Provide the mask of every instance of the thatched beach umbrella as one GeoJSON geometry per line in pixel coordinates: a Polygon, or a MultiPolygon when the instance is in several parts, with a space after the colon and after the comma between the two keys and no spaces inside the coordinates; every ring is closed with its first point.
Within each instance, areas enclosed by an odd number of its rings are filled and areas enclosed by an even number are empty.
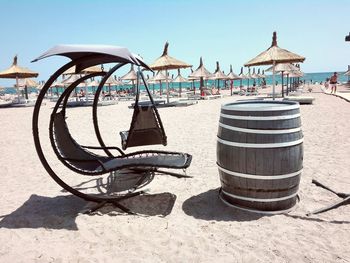
{"type": "Polygon", "coordinates": [[[230,71],[228,75],[227,74],[227,79],[231,80],[230,81],[230,85],[231,95],[232,97],[233,91],[232,93],[233,85],[233,81],[235,80],[242,79],[239,76],[234,73],[233,72],[232,65],[230,65],[230,71]]]}
{"type": "MultiPolygon", "coordinates": [[[[284,87],[283,89],[284,83],[283,83],[284,81],[283,76],[284,72],[288,72],[291,73],[295,71],[299,71],[299,68],[290,63],[279,63],[275,65],[274,69],[273,68],[273,66],[267,69],[266,71],[270,71],[272,72],[273,70],[276,72],[280,72],[281,74],[282,93],[282,98],[284,95],[284,87]]],[[[289,78],[289,73],[288,76],[289,78]]],[[[288,83],[288,80],[287,81],[288,83]]]]}
{"type": "MultiPolygon", "coordinates": [[[[168,48],[169,44],[170,43],[166,42],[164,48],[162,56],[157,59],[156,60],[156,61],[151,64],[150,67],[153,70],[165,70],[165,76],[168,76],[168,70],[184,68],[187,68],[193,66],[170,56],[168,54],[168,48]]],[[[169,88],[168,79],[166,79],[167,97],[167,103],[169,103],[169,88]]]]}
{"type": "Polygon", "coordinates": [[[301,69],[297,67],[297,70],[291,71],[287,71],[283,74],[287,75],[287,94],[288,96],[288,91],[291,91],[292,89],[292,84],[296,85],[295,84],[295,79],[299,79],[300,77],[304,76],[304,73],[300,70],[301,69]],[[289,83],[290,88],[288,90],[288,81],[289,83]]]}
{"type": "Polygon", "coordinates": [[[216,68],[215,72],[211,75],[210,79],[217,80],[218,80],[218,84],[217,86],[219,90],[220,88],[219,81],[222,80],[228,79],[226,75],[220,70],[220,66],[218,60],[216,63],[216,68]]]}
{"type": "Polygon", "coordinates": [[[281,48],[277,46],[277,37],[276,32],[273,32],[272,44],[271,45],[267,50],[261,53],[256,57],[246,63],[244,66],[248,67],[252,66],[267,65],[273,65],[273,73],[272,77],[273,87],[273,99],[275,99],[275,71],[274,69],[277,63],[290,63],[303,62],[306,58],[281,48]]]}
{"type": "Polygon", "coordinates": [[[259,75],[255,72],[255,68],[253,69],[252,78],[254,79],[258,79],[259,77],[259,75]]]}
{"type": "Polygon", "coordinates": [[[248,73],[246,75],[247,82],[247,86],[249,89],[249,85],[250,79],[253,79],[252,75],[250,71],[250,68],[248,68],[248,73]]]}
{"type": "Polygon", "coordinates": [[[57,80],[56,79],[50,87],[51,92],[51,96],[53,92],[52,91],[52,90],[55,86],[56,90],[57,96],[59,95],[59,89],[57,88],[66,88],[64,87],[68,84],[62,83],[63,79],[62,81],[57,80]]]}
{"type": "Polygon", "coordinates": [[[204,86],[204,79],[208,79],[213,75],[204,67],[202,57],[200,57],[200,62],[199,66],[195,71],[190,74],[188,78],[191,79],[199,79],[200,81],[200,85],[201,93],[204,86]]]}
{"type": "Polygon", "coordinates": [[[114,78],[116,77],[111,76],[106,80],[105,84],[109,85],[108,86],[108,91],[110,94],[111,90],[111,86],[120,86],[125,84],[121,81],[114,78]]]}
{"type": "MultiPolygon", "coordinates": [[[[61,81],[62,84],[65,85],[69,85],[75,82],[80,79],[82,75],[78,74],[71,74],[70,77],[67,78],[61,81]]],[[[75,92],[77,95],[77,91],[76,89],[77,87],[84,88],[85,90],[85,94],[87,97],[86,86],[86,82],[82,82],[78,84],[75,88],[75,92]]],[[[76,100],[78,100],[78,97],[76,97],[76,100]]]]}
{"type": "MultiPolygon", "coordinates": [[[[104,70],[103,66],[92,66],[79,71],[76,70],[76,66],[74,66],[69,69],[65,71],[62,75],[73,75],[77,76],[77,74],[90,74],[95,73],[104,72],[104,70]]],[[[85,97],[87,101],[88,100],[88,96],[87,87],[88,83],[87,82],[83,82],[86,84],[79,84],[78,87],[80,87],[84,86],[85,97]]],[[[67,81],[66,84],[68,84],[67,81]]],[[[69,84],[71,84],[70,82],[69,84]]]]}
{"type": "Polygon", "coordinates": [[[13,63],[11,67],[1,72],[0,73],[0,78],[5,78],[16,79],[16,85],[17,89],[18,101],[19,103],[19,95],[18,91],[19,83],[19,79],[24,78],[28,78],[37,77],[39,74],[33,71],[23,67],[18,66],[17,63],[17,54],[14,58],[13,63]]]}
{"type": "Polygon", "coordinates": [[[95,87],[98,87],[99,85],[99,81],[95,80],[93,80],[89,82],[88,85],[88,86],[92,87],[92,93],[95,94],[95,87]]]}
{"type": "Polygon", "coordinates": [[[124,80],[128,80],[132,82],[133,88],[133,93],[135,93],[135,82],[137,79],[137,75],[134,69],[133,64],[131,64],[131,67],[128,73],[127,73],[119,79],[124,80]]]}
{"type": "Polygon", "coordinates": [[[162,71],[158,71],[155,76],[150,80],[154,83],[155,83],[159,82],[160,88],[160,94],[161,96],[163,92],[162,91],[162,81],[169,81],[169,76],[168,78],[165,74],[164,75],[162,71]]]}
{"type": "Polygon", "coordinates": [[[180,69],[178,69],[178,74],[174,80],[171,82],[175,83],[179,83],[179,97],[181,97],[182,88],[181,84],[182,86],[182,83],[186,83],[190,81],[189,80],[183,77],[182,76],[180,73],[180,69]]]}
{"type": "Polygon", "coordinates": [[[77,72],[75,65],[64,72],[63,75],[71,75],[80,73],[83,74],[89,74],[93,73],[104,72],[104,71],[103,67],[99,66],[93,66],[89,67],[77,72]]]}
{"type": "Polygon", "coordinates": [[[243,79],[247,79],[247,77],[243,72],[243,67],[241,67],[241,70],[239,75],[238,75],[240,78],[240,90],[242,87],[242,81],[243,79]]]}
{"type": "Polygon", "coordinates": [[[260,67],[258,70],[258,73],[257,73],[260,79],[261,78],[265,78],[266,77],[264,73],[264,69],[261,74],[260,71],[260,67]]]}
{"type": "Polygon", "coordinates": [[[18,83],[18,88],[24,88],[25,96],[26,99],[28,99],[28,90],[29,86],[31,88],[35,88],[39,86],[39,84],[35,81],[33,79],[27,78],[25,79],[20,79],[18,83]]]}

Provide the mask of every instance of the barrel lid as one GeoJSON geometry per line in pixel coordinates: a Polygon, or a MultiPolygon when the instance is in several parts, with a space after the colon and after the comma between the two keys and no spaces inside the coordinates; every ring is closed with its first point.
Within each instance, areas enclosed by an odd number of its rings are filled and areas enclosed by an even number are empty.
{"type": "Polygon", "coordinates": [[[262,101],[254,100],[249,100],[245,101],[240,101],[229,103],[223,104],[221,108],[221,109],[230,111],[255,111],[253,112],[260,111],[280,111],[296,109],[300,108],[300,106],[298,102],[290,101],[266,101],[260,100],[262,101]]]}

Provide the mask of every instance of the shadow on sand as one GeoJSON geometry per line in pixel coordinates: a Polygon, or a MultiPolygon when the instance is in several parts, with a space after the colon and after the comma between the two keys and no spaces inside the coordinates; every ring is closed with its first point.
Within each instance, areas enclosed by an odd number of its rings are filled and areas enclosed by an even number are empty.
{"type": "MultiPolygon", "coordinates": [[[[184,202],[182,207],[184,212],[188,215],[198,219],[206,220],[227,221],[251,221],[256,220],[262,217],[271,216],[274,215],[268,215],[252,213],[241,210],[234,208],[228,206],[221,201],[219,197],[219,188],[208,191],[192,197],[188,199],[184,202]]],[[[284,216],[291,218],[317,222],[321,223],[322,222],[334,224],[349,224],[349,221],[325,220],[321,218],[315,218],[315,215],[309,217],[302,215],[284,214],[284,216]]]]}
{"type": "MultiPolygon", "coordinates": [[[[18,229],[21,228],[42,228],[55,229],[78,230],[76,219],[78,215],[88,210],[89,206],[93,206],[97,203],[92,202],[88,202],[72,195],[59,196],[55,197],[48,197],[35,195],[31,195],[29,199],[20,207],[10,214],[0,216],[0,228],[18,229]]],[[[119,202],[127,207],[133,212],[143,216],[159,216],[164,217],[170,214],[173,208],[177,196],[170,193],[162,193],[151,195],[142,195],[119,202]]],[[[90,215],[120,215],[124,213],[113,205],[107,205],[90,215]]]]}
{"type": "Polygon", "coordinates": [[[3,216],[3,218],[0,222],[0,228],[40,228],[59,229],[78,230],[75,220],[80,211],[86,206],[86,201],[72,195],[52,197],[47,197],[35,195],[31,195],[29,199],[20,207],[10,214],[3,216]]]}
{"type": "Polygon", "coordinates": [[[225,221],[249,221],[256,220],[266,215],[251,213],[227,206],[220,200],[219,195],[219,188],[207,191],[192,197],[188,199],[184,202],[182,207],[184,212],[188,215],[198,219],[208,220],[225,221]]]}

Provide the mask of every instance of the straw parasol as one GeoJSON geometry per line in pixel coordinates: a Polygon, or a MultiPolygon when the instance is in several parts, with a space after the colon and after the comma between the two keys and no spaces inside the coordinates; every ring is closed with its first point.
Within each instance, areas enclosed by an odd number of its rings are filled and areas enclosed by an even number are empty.
{"type": "Polygon", "coordinates": [[[39,86],[39,84],[35,81],[33,79],[27,78],[25,79],[20,79],[18,83],[18,88],[24,88],[25,94],[25,98],[28,99],[28,87],[34,88],[39,86]]]}
{"type": "Polygon", "coordinates": [[[210,78],[210,79],[217,80],[218,80],[218,89],[220,88],[219,81],[222,80],[228,79],[226,75],[220,70],[220,66],[218,60],[216,63],[216,69],[215,71],[210,78]]]}
{"type": "Polygon", "coordinates": [[[171,82],[175,83],[179,83],[179,97],[181,97],[182,88],[181,83],[185,83],[190,81],[189,80],[183,77],[182,76],[180,73],[180,69],[178,69],[178,74],[174,80],[171,82]]]}
{"type": "Polygon", "coordinates": [[[137,75],[134,69],[133,64],[131,64],[131,67],[128,73],[127,73],[119,79],[124,80],[128,80],[132,82],[133,88],[133,94],[135,91],[135,82],[137,79],[137,75]]]}
{"type": "Polygon", "coordinates": [[[17,63],[17,54],[14,58],[13,63],[11,67],[1,72],[0,73],[0,78],[7,78],[16,79],[16,85],[17,89],[18,101],[19,103],[19,94],[18,92],[19,82],[18,82],[20,78],[28,78],[37,77],[39,74],[33,71],[23,67],[18,66],[17,63]]]}
{"type": "Polygon", "coordinates": [[[233,94],[232,92],[233,88],[233,81],[235,80],[242,79],[239,76],[234,73],[233,72],[232,65],[230,65],[230,71],[228,75],[227,74],[227,79],[231,80],[230,81],[230,83],[231,97],[233,94]]]}
{"type": "Polygon", "coordinates": [[[260,67],[258,70],[258,73],[257,73],[260,79],[261,78],[265,78],[266,77],[264,73],[264,69],[260,75],[260,67]]]}
{"type": "MultiPolygon", "coordinates": [[[[76,66],[73,66],[64,72],[62,75],[76,75],[80,73],[81,74],[88,74],[95,73],[104,72],[104,70],[103,66],[92,66],[79,71],[76,70],[76,66]]],[[[82,83],[78,85],[78,87],[82,87],[84,86],[86,100],[88,100],[88,96],[87,87],[88,83],[86,82],[84,82],[85,84],[82,83]]],[[[66,82],[64,83],[68,84],[68,82],[66,82]]],[[[75,80],[77,80],[76,78],[75,80]]],[[[63,80],[62,82],[64,82],[63,80]]],[[[69,84],[71,84],[70,82],[69,84]]]]}
{"type": "Polygon", "coordinates": [[[252,75],[250,76],[254,79],[258,79],[259,77],[259,75],[255,72],[255,68],[254,67],[252,75]]]}
{"type": "Polygon", "coordinates": [[[97,66],[92,66],[84,69],[80,71],[76,72],[76,67],[74,66],[65,71],[62,75],[69,75],[81,73],[82,74],[96,73],[100,72],[104,72],[104,71],[103,67],[97,66]]]}
{"type": "Polygon", "coordinates": [[[276,32],[273,32],[272,44],[271,45],[267,50],[261,53],[256,57],[246,63],[244,66],[248,67],[252,66],[265,65],[273,65],[273,76],[272,80],[273,84],[273,99],[275,99],[275,71],[274,69],[276,65],[276,63],[290,63],[303,62],[306,58],[301,56],[284,49],[278,47],[277,42],[277,36],[276,32]]]}
{"type": "MultiPolygon", "coordinates": [[[[204,79],[208,79],[213,75],[204,67],[202,57],[200,57],[200,64],[198,68],[187,77],[190,79],[200,79],[200,86],[201,92],[202,94],[202,89],[204,86],[204,79]]],[[[195,94],[195,91],[194,92],[195,94]]]]}
{"type": "MultiPolygon", "coordinates": [[[[168,54],[168,48],[169,44],[170,43],[166,42],[164,48],[162,56],[160,57],[154,62],[150,65],[150,68],[154,70],[165,70],[165,74],[167,77],[168,73],[168,70],[186,68],[193,66],[170,56],[168,54]]],[[[169,103],[169,88],[168,79],[166,79],[167,97],[167,103],[169,103]]]]}
{"type": "Polygon", "coordinates": [[[162,81],[167,81],[170,79],[164,75],[162,71],[158,71],[155,76],[151,79],[151,83],[155,83],[159,82],[160,86],[160,95],[162,95],[162,81]]]}
{"type": "MultiPolygon", "coordinates": [[[[73,83],[81,78],[81,75],[79,74],[71,74],[73,75],[69,75],[71,76],[61,81],[61,84],[65,85],[69,85],[73,83]]],[[[87,97],[86,83],[85,81],[80,83],[75,87],[75,92],[77,95],[77,91],[76,89],[77,87],[84,88],[85,90],[85,96],[87,97]]],[[[76,100],[78,100],[78,97],[76,97],[76,100]]]]}
{"type": "MultiPolygon", "coordinates": [[[[71,76],[61,81],[61,84],[66,85],[72,84],[73,83],[81,78],[81,75],[79,74],[71,74],[73,75],[69,75],[71,76]]],[[[80,83],[77,87],[84,87],[84,83],[80,83]]]]}
{"type": "Polygon", "coordinates": [[[89,82],[88,85],[88,86],[92,87],[92,91],[94,95],[95,93],[95,87],[98,87],[100,83],[98,82],[100,81],[94,80],[93,80],[89,82]]]}
{"type": "MultiPolygon", "coordinates": [[[[287,78],[289,78],[289,73],[293,73],[295,71],[299,71],[299,68],[290,63],[279,63],[277,64],[276,64],[274,69],[276,73],[277,72],[280,72],[281,74],[282,93],[282,98],[284,95],[284,87],[283,89],[284,84],[283,81],[284,83],[283,75],[284,77],[284,72],[288,72],[287,78]]],[[[273,71],[273,66],[269,68],[265,71],[273,71]]],[[[288,80],[287,81],[288,83],[288,80]]]]}
{"type": "Polygon", "coordinates": [[[111,86],[120,86],[125,84],[121,81],[114,78],[116,77],[111,76],[106,80],[105,84],[109,85],[108,86],[109,94],[111,91],[111,86]]]}
{"type": "Polygon", "coordinates": [[[243,79],[247,79],[247,77],[243,72],[243,67],[241,67],[241,70],[239,75],[238,75],[240,79],[240,90],[243,86],[242,85],[242,81],[243,79]]]}
{"type": "Polygon", "coordinates": [[[248,80],[247,82],[247,86],[249,89],[249,83],[250,79],[253,79],[252,75],[250,71],[250,68],[248,68],[248,73],[246,75],[246,79],[248,80]]]}

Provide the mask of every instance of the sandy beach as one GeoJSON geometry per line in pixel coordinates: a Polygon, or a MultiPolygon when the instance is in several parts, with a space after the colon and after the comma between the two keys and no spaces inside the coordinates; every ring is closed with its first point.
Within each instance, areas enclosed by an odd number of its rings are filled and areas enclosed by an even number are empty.
{"type": "MultiPolygon", "coordinates": [[[[216,138],[221,104],[250,97],[236,96],[204,101],[190,107],[164,108],[159,110],[168,138],[168,146],[146,147],[142,149],[158,149],[191,153],[193,157],[192,163],[186,173],[194,178],[179,179],[165,175],[158,175],[147,187],[150,196],[141,196],[124,202],[134,211],[143,215],[126,215],[110,205],[91,215],[81,214],[93,204],[66,193],[51,179],[37,157],[32,137],[31,124],[33,108],[0,108],[1,132],[0,150],[1,156],[0,162],[2,181],[0,185],[1,198],[0,213],[0,262],[350,262],[350,206],[344,206],[322,214],[307,217],[306,213],[326,206],[341,200],[337,196],[311,183],[313,178],[339,192],[349,193],[350,149],[350,103],[340,98],[322,93],[320,86],[315,86],[312,93],[306,94],[315,97],[314,105],[301,105],[302,128],[304,136],[304,167],[299,191],[300,201],[293,211],[287,214],[268,216],[249,213],[226,206],[218,197],[220,184],[216,160],[216,138]]],[[[101,130],[107,145],[120,146],[119,131],[128,129],[133,111],[127,107],[132,103],[125,101],[112,106],[101,107],[99,111],[101,130]]],[[[68,121],[73,136],[79,137],[80,144],[97,145],[91,121],[91,108],[69,108],[68,121]]],[[[58,161],[53,159],[54,166],[61,174],[66,171],[58,161]]],[[[82,177],[70,172],[66,175],[75,178],[70,181],[77,184],[82,177]]],[[[44,113],[49,114],[53,103],[47,103],[44,107],[44,113]]],[[[43,137],[49,128],[41,126],[43,137]]],[[[42,147],[50,149],[49,140],[42,147]]],[[[126,152],[131,152],[139,148],[131,148],[126,152]]]]}

